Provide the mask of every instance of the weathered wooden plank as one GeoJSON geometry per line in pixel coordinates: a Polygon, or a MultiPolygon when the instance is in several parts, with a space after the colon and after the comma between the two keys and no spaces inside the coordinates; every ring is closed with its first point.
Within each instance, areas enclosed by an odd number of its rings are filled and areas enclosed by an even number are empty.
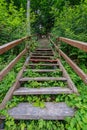
{"type": "Polygon", "coordinates": [[[70,45],[78,48],[86,52],[87,52],[87,43],[79,41],[66,38],[62,37],[60,37],[59,36],[58,41],[62,41],[69,44],[70,45]]]}
{"type": "Polygon", "coordinates": [[[28,119],[32,120],[30,119],[36,120],[40,119],[51,120],[64,120],[66,116],[67,117],[71,117],[74,116],[75,110],[75,109],[68,107],[64,102],[58,103],[54,103],[49,102],[45,103],[45,108],[36,107],[31,104],[27,103],[21,103],[16,107],[13,108],[8,111],[8,114],[14,118],[15,119],[17,119],[30,120],[28,119]]]}
{"type": "Polygon", "coordinates": [[[32,56],[55,56],[51,53],[52,54],[48,53],[47,54],[45,53],[32,53],[32,56]]]}
{"type": "Polygon", "coordinates": [[[13,85],[8,91],[5,96],[1,104],[0,105],[0,110],[4,108],[5,108],[6,104],[12,97],[13,93],[16,89],[20,87],[20,83],[19,80],[22,76],[22,74],[25,68],[25,65],[28,63],[29,59],[28,57],[23,66],[23,67],[19,72],[17,76],[16,81],[13,85]]]}
{"type": "Polygon", "coordinates": [[[53,51],[50,49],[45,49],[47,48],[43,49],[44,48],[40,49],[36,49],[36,51],[53,51]]]}
{"type": "Polygon", "coordinates": [[[25,48],[17,57],[8,64],[8,66],[3,69],[0,73],[0,82],[4,77],[12,68],[19,60],[27,51],[25,48]]]}
{"type": "Polygon", "coordinates": [[[48,54],[52,54],[52,51],[34,51],[34,53],[41,54],[43,53],[48,54]]]}
{"type": "Polygon", "coordinates": [[[36,50],[38,49],[34,50],[37,52],[52,52],[52,49],[49,50],[47,49],[36,50]]]}
{"type": "Polygon", "coordinates": [[[50,52],[46,52],[38,51],[34,51],[33,54],[49,54],[49,55],[54,53],[50,52]]]}
{"type": "Polygon", "coordinates": [[[11,42],[3,45],[1,46],[0,47],[0,54],[2,54],[12,48],[20,43],[28,38],[29,37],[26,37],[19,39],[11,42]]]}
{"type": "MultiPolygon", "coordinates": [[[[29,64],[29,66],[60,66],[57,64],[45,64],[47,63],[43,64],[37,64],[33,63],[35,64],[29,64]]],[[[28,66],[28,65],[27,64],[27,66],[28,66]]]]}
{"type": "Polygon", "coordinates": [[[57,63],[57,60],[44,59],[30,59],[31,62],[46,62],[57,63]]]}
{"type": "Polygon", "coordinates": [[[63,77],[38,77],[34,78],[24,77],[26,78],[22,78],[18,81],[24,82],[25,81],[67,81],[67,79],[63,77]]]}
{"type": "Polygon", "coordinates": [[[45,88],[47,87],[41,88],[30,88],[24,87],[20,87],[20,88],[14,91],[13,95],[35,95],[48,94],[70,94],[74,92],[68,88],[56,87],[49,87],[45,88]]]}
{"type": "MultiPolygon", "coordinates": [[[[58,69],[60,70],[56,69],[30,69],[31,71],[36,72],[43,73],[52,72],[56,72],[57,71],[62,72],[62,70],[58,69]]],[[[26,69],[23,71],[26,72],[28,70],[26,69]]]]}
{"type": "Polygon", "coordinates": [[[42,53],[40,52],[45,53],[52,53],[52,50],[48,51],[41,49],[43,50],[36,50],[33,52],[38,53],[42,53]]]}
{"type": "Polygon", "coordinates": [[[38,46],[39,47],[35,49],[38,50],[42,50],[46,49],[49,50],[50,49],[51,51],[51,48],[44,46],[46,47],[42,47],[38,46]]]}
{"type": "Polygon", "coordinates": [[[52,56],[31,56],[31,59],[52,59],[52,56]]]}

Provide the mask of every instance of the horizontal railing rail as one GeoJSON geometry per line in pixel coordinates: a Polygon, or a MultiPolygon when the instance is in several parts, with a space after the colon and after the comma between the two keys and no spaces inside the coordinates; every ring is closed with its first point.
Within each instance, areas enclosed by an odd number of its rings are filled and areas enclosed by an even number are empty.
{"type": "MultiPolygon", "coordinates": [[[[75,40],[63,37],[57,37],[56,40],[62,42],[64,42],[72,46],[82,50],[86,52],[87,52],[87,43],[85,42],[75,40]]],[[[56,37],[51,33],[48,35],[51,37],[56,37]]]]}
{"type": "Polygon", "coordinates": [[[62,37],[57,38],[58,41],[61,41],[66,43],[74,47],[76,47],[86,52],[87,52],[87,43],[79,41],[66,38],[62,37]]]}
{"type": "MultiPolygon", "coordinates": [[[[50,41],[54,46],[59,53],[61,57],[62,56],[70,66],[73,68],[74,71],[79,75],[79,77],[82,79],[85,84],[87,84],[87,74],[84,73],[82,69],[80,69],[80,67],[76,63],[74,63],[74,61],[71,60],[56,44],[50,37],[50,41]]],[[[78,41],[78,43],[75,40],[72,40],[73,42],[70,42],[71,41],[70,39],[67,40],[68,42],[71,43],[71,45],[80,49],[84,50],[84,51],[86,51],[86,48],[85,47],[87,47],[86,43],[84,45],[83,42],[80,42],[78,41]],[[75,45],[76,42],[78,45],[75,45]],[[80,44],[82,44],[80,45],[80,44]],[[81,46],[81,45],[83,45],[81,46]],[[73,45],[74,44],[74,45],[73,45]],[[83,47],[82,47],[83,46],[83,47]],[[85,49],[84,48],[85,48],[85,49]]],[[[65,39],[67,39],[67,38],[62,39],[62,37],[58,38],[58,41],[62,41],[65,42],[66,40],[65,39]]],[[[52,36],[52,35],[51,35],[52,36]]]]}
{"type": "Polygon", "coordinates": [[[2,54],[14,47],[21,43],[31,37],[25,37],[20,39],[19,39],[8,43],[1,46],[0,47],[0,54],[2,54]]]}
{"type": "MultiPolygon", "coordinates": [[[[22,52],[18,54],[18,56],[11,61],[4,69],[0,71],[0,82],[6,75],[14,66],[20,59],[25,53],[26,55],[27,49],[26,45],[25,48],[22,52]]],[[[22,38],[8,43],[1,46],[0,47],[0,54],[2,54],[16,46],[26,40],[28,40],[32,38],[32,36],[29,36],[22,38]]],[[[35,35],[34,34],[34,36],[35,36],[35,35]]]]}

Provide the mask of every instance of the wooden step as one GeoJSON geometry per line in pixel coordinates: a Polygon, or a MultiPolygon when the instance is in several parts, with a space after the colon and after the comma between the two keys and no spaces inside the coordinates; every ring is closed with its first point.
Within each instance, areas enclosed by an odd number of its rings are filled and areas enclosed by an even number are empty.
{"type": "Polygon", "coordinates": [[[52,52],[51,54],[49,53],[50,54],[46,53],[48,54],[42,53],[32,53],[32,56],[54,56],[54,54],[52,52]]]}
{"type": "Polygon", "coordinates": [[[34,64],[36,63],[32,64],[29,63],[29,66],[60,66],[57,64],[49,64],[51,63],[47,64],[46,63],[44,64],[34,64]]]}
{"type": "Polygon", "coordinates": [[[47,102],[46,101],[45,106],[44,108],[36,107],[33,105],[29,103],[20,103],[17,107],[11,108],[13,109],[8,110],[8,114],[14,118],[15,119],[20,120],[18,119],[29,120],[33,120],[31,119],[36,120],[40,119],[51,120],[64,120],[66,116],[67,117],[71,117],[74,116],[75,111],[74,109],[67,106],[64,102],[58,103],[47,102]]]}
{"type": "Polygon", "coordinates": [[[41,88],[30,88],[24,87],[20,87],[20,88],[14,91],[13,95],[35,95],[48,94],[70,94],[74,92],[68,88],[56,87],[49,87],[45,88],[47,87],[41,88]]]}
{"type": "MultiPolygon", "coordinates": [[[[55,71],[59,72],[62,72],[62,70],[58,69],[60,70],[56,69],[29,69],[30,70],[34,72],[44,73],[53,72],[57,72],[55,71]]],[[[24,71],[25,73],[28,69],[25,69],[24,71]]]]}
{"type": "Polygon", "coordinates": [[[49,49],[44,48],[46,49],[41,48],[40,49],[36,49],[36,51],[51,51],[53,50],[49,49]]]}
{"type": "Polygon", "coordinates": [[[48,54],[53,54],[53,52],[51,51],[35,51],[32,53],[38,53],[43,54],[41,53],[48,54]]]}
{"type": "Polygon", "coordinates": [[[52,52],[52,50],[49,50],[44,49],[40,50],[36,50],[33,52],[52,52]]]}
{"type": "Polygon", "coordinates": [[[44,59],[31,59],[31,57],[29,61],[34,62],[46,62],[57,63],[57,60],[44,59]]]}
{"type": "Polygon", "coordinates": [[[33,52],[41,52],[44,53],[42,52],[51,53],[54,51],[50,50],[36,50],[33,52]]]}
{"type": "Polygon", "coordinates": [[[52,56],[32,56],[29,58],[34,59],[52,59],[52,56]]]}
{"type": "Polygon", "coordinates": [[[53,54],[53,52],[51,51],[35,51],[31,54],[53,54]]]}
{"type": "Polygon", "coordinates": [[[37,77],[33,78],[25,77],[26,78],[21,78],[19,81],[23,82],[28,81],[67,81],[67,79],[63,77],[37,77]]]}

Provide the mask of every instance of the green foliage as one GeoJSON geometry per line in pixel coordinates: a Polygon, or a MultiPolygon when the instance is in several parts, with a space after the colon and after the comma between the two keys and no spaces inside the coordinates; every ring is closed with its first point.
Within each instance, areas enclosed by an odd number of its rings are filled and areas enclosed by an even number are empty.
{"type": "MultiPolygon", "coordinates": [[[[56,86],[54,87],[59,86],[63,87],[67,85],[66,82],[64,82],[58,81],[60,82],[54,81],[46,81],[42,82],[41,80],[41,82],[33,81],[28,81],[27,83],[23,83],[23,86],[31,88],[31,87],[34,88],[47,87],[56,86]]],[[[56,69],[54,72],[42,73],[34,72],[30,69],[27,70],[27,71],[23,73],[23,77],[31,77],[35,78],[36,77],[61,77],[62,76],[62,72],[60,71],[58,70],[60,69],[56,69]]]]}
{"type": "Polygon", "coordinates": [[[62,36],[63,36],[75,39],[80,40],[86,41],[87,37],[86,39],[87,34],[86,36],[87,31],[86,29],[87,25],[86,22],[87,24],[86,20],[87,14],[87,10],[86,5],[87,5],[86,1],[84,2],[79,5],[72,7],[68,5],[67,5],[63,7],[63,11],[62,11],[56,15],[58,15],[58,17],[56,17],[55,26],[53,29],[53,32],[57,34],[55,35],[62,36]]]}
{"type": "Polygon", "coordinates": [[[45,107],[45,103],[42,101],[41,101],[38,99],[37,101],[33,103],[33,106],[43,108],[45,107]]]}
{"type": "Polygon", "coordinates": [[[32,52],[35,50],[38,45],[38,42],[34,39],[33,38],[30,42],[29,47],[29,51],[32,52]]]}
{"type": "Polygon", "coordinates": [[[42,0],[44,1],[40,0],[39,1],[35,0],[34,1],[32,0],[31,1],[31,12],[33,12],[35,16],[35,21],[31,24],[35,32],[41,34],[47,34],[50,30],[52,27],[54,23],[54,18],[52,14],[53,13],[50,13],[52,5],[53,5],[54,1],[50,0],[46,1],[48,0],[42,0]]]}
{"type": "Polygon", "coordinates": [[[26,30],[25,26],[26,28],[25,20],[26,20],[24,16],[25,11],[24,10],[21,6],[19,10],[17,10],[17,9],[13,2],[9,3],[9,4],[8,6],[5,0],[1,0],[3,1],[0,1],[0,33],[1,31],[0,36],[1,37],[0,40],[1,45],[4,43],[8,43],[6,42],[11,41],[13,40],[21,37],[26,35],[26,30]]]}
{"type": "MultiPolygon", "coordinates": [[[[6,94],[6,93],[15,81],[17,74],[21,68],[24,62],[24,56],[15,66],[6,76],[0,83],[0,103],[1,103],[3,99],[6,94]]],[[[3,67],[1,66],[0,65],[1,68],[0,69],[3,67]]]]}
{"type": "MultiPolygon", "coordinates": [[[[84,0],[86,1],[80,3],[79,5],[72,6],[71,7],[68,3],[64,6],[62,11],[60,13],[59,11],[55,12],[56,15],[55,24],[52,30],[52,34],[53,33],[55,37],[63,36],[69,38],[81,41],[87,42],[87,21],[86,23],[87,19],[87,0],[84,0]]],[[[84,62],[84,64],[86,64],[87,56],[87,54],[80,50],[70,46],[62,42],[61,45],[61,49],[63,49],[63,51],[67,53],[73,60],[77,59],[76,63],[77,61],[78,65],[80,62],[84,62]]]]}
{"type": "Polygon", "coordinates": [[[24,77],[58,77],[62,76],[62,71],[58,70],[60,69],[55,69],[55,71],[54,72],[44,73],[35,72],[30,69],[27,70],[27,71],[23,73],[24,77]]]}
{"type": "MultiPolygon", "coordinates": [[[[47,95],[31,96],[33,95],[27,96],[13,96],[13,98],[8,102],[6,107],[5,110],[0,111],[0,115],[5,115],[6,117],[5,128],[7,130],[58,130],[86,130],[87,128],[87,87],[81,80],[63,60],[63,64],[67,70],[78,89],[80,95],[70,94],[72,95],[67,95],[63,94],[59,95],[47,95]],[[41,119],[41,120],[36,121],[32,120],[28,121],[19,121],[17,122],[6,113],[8,109],[18,105],[21,102],[28,102],[37,107],[45,108],[45,103],[43,102],[65,102],[70,106],[75,108],[76,110],[75,116],[71,118],[66,118],[65,121],[46,121],[41,119]]],[[[42,1],[32,0],[31,3],[31,16],[33,16],[32,21],[31,19],[32,27],[35,27],[34,30],[36,29],[36,32],[45,33],[49,32],[54,23],[54,18],[55,20],[55,25],[52,30],[52,33],[56,36],[54,37],[63,36],[70,38],[83,41],[87,41],[87,21],[86,23],[87,15],[87,0],[79,4],[77,4],[81,1],[75,0],[77,1],[67,0],[66,2],[63,0],[58,1],[54,0],[53,1],[47,0],[49,1],[44,0],[42,1]],[[40,23],[43,27],[42,30],[39,30],[39,27],[40,23]],[[39,15],[38,13],[39,10],[39,15]]],[[[8,4],[3,0],[1,1],[0,2],[0,32],[1,30],[0,37],[1,37],[0,41],[1,45],[6,42],[24,36],[26,33],[25,21],[26,21],[24,14],[25,12],[20,3],[24,2],[24,8],[26,3],[24,0],[18,1],[14,1],[14,5],[10,0],[7,0],[8,4]]],[[[21,60],[5,78],[0,84],[0,102],[1,102],[9,88],[10,88],[15,80],[16,76],[18,72],[21,68],[23,62],[21,60]]],[[[87,59],[87,55],[81,51],[77,51],[79,50],[74,48],[73,49],[69,46],[65,45],[65,43],[62,43],[62,49],[67,52],[70,56],[72,58],[80,65],[80,67],[84,69],[85,72],[87,72],[87,62],[85,62],[87,59]],[[80,62],[82,60],[81,64],[79,64],[80,62]]],[[[61,82],[51,82],[53,81],[43,82],[31,81],[22,85],[24,85],[24,87],[34,87],[38,88],[41,87],[60,86],[64,87],[66,85],[61,82]]],[[[41,73],[32,72],[29,67],[29,71],[25,72],[24,76],[34,77],[47,76],[57,76],[62,74],[58,71],[50,74],[39,74],[41,73]]],[[[6,62],[9,63],[9,60],[14,59],[12,58],[16,56],[11,56],[7,58],[9,54],[6,55],[0,58],[0,70],[6,66],[6,62]],[[2,66],[3,64],[4,62],[4,66],[2,66]]],[[[30,51],[32,51],[35,49],[36,45],[35,41],[32,41],[31,44],[32,45],[30,51]]],[[[35,67],[38,69],[41,68],[40,65],[35,67]]]]}
{"type": "Polygon", "coordinates": [[[85,130],[87,129],[87,122],[85,122],[86,118],[84,117],[86,117],[87,107],[87,99],[86,101],[87,95],[86,96],[87,91],[87,87],[81,80],[72,70],[68,65],[69,64],[66,64],[63,60],[63,65],[64,63],[65,67],[70,75],[71,77],[78,89],[80,94],[78,97],[75,95],[69,95],[68,97],[68,101],[66,96],[66,101],[68,104],[69,105],[76,108],[76,110],[75,117],[71,118],[72,119],[68,118],[66,120],[67,123],[65,128],[68,130],[74,130],[72,129],[79,130],[77,129],[82,130],[80,129],[85,130]]]}

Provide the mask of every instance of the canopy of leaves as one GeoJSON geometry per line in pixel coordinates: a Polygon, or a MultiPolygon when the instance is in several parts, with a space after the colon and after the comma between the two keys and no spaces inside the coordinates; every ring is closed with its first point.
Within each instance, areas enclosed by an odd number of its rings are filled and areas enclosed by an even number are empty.
{"type": "MultiPolygon", "coordinates": [[[[60,14],[58,13],[62,12],[63,8],[67,3],[72,7],[75,5],[76,5],[80,4],[80,0],[73,1],[71,0],[41,0],[37,1],[39,0],[30,0],[31,2],[31,27],[33,31],[34,32],[39,33],[43,33],[41,34],[45,33],[45,34],[51,31],[51,30],[54,25],[55,20],[56,22],[56,18],[58,18],[60,14]]],[[[7,32],[7,30],[3,32],[6,34],[8,34],[6,37],[7,37],[8,40],[8,35],[10,36],[9,38],[13,36],[14,37],[18,37],[18,36],[14,36],[16,33],[17,32],[19,33],[19,38],[20,36],[23,32],[25,32],[26,28],[26,18],[25,20],[27,10],[26,9],[27,0],[26,1],[24,0],[13,0],[13,3],[12,0],[5,0],[7,1],[2,0],[0,3],[4,4],[2,5],[0,5],[1,6],[3,7],[0,7],[2,9],[1,14],[1,18],[3,13],[5,14],[4,19],[0,20],[3,21],[5,21],[7,25],[6,29],[9,27],[10,32],[8,33],[7,32]],[[6,22],[5,19],[8,19],[6,22]],[[25,9],[25,13],[24,11],[25,9]],[[21,30],[20,28],[21,26],[21,30]],[[23,31],[21,31],[22,29],[23,31]],[[14,26],[16,27],[13,27],[14,26]]],[[[1,26],[3,26],[2,24],[1,26]]]]}

